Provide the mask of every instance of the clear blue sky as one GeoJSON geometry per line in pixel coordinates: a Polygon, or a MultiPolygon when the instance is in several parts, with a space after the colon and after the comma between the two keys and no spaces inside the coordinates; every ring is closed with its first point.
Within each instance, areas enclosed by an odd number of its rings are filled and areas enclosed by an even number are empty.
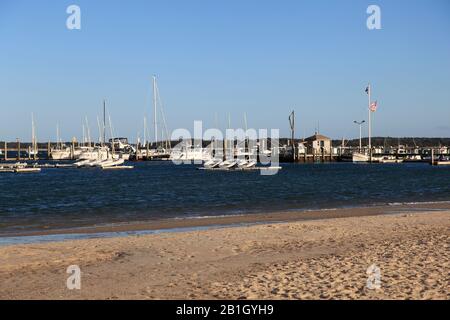
{"type": "Polygon", "coordinates": [[[156,73],[169,128],[191,128],[194,120],[203,120],[206,126],[213,126],[216,111],[222,127],[229,111],[233,127],[243,126],[243,113],[247,112],[249,126],[259,128],[280,128],[283,136],[288,134],[288,113],[294,108],[297,114],[297,137],[313,134],[319,120],[321,133],[337,139],[357,137],[359,131],[352,121],[367,118],[367,97],[363,91],[368,80],[373,84],[373,98],[379,102],[379,108],[374,117],[374,135],[408,136],[450,136],[450,4],[449,0],[397,1],[273,1],[256,0],[128,1],[42,0],[38,1],[2,0],[0,4],[0,140],[19,138],[30,141],[31,127],[30,113],[34,111],[39,141],[55,140],[56,122],[60,124],[62,137],[67,140],[74,136],[80,137],[83,117],[88,116],[93,136],[97,136],[96,116],[101,114],[102,99],[106,97],[116,133],[134,140],[138,131],[142,132],[143,114],[151,112],[151,76],[156,73]],[[381,6],[382,30],[369,31],[366,27],[366,9],[371,3],[381,6]],[[67,8],[71,3],[81,6],[81,30],[66,29],[67,8]]]}

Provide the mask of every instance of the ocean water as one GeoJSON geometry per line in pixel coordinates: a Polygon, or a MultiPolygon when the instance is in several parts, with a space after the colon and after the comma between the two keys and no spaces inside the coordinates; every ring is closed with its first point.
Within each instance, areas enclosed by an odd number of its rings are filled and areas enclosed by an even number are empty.
{"type": "Polygon", "coordinates": [[[136,162],[134,170],[104,171],[97,169],[42,169],[41,173],[24,174],[0,173],[0,235],[20,232],[88,226],[151,220],[151,219],[246,214],[287,210],[303,210],[366,206],[396,203],[450,201],[450,167],[433,167],[427,164],[363,164],[341,163],[319,164],[282,164],[283,168],[278,174],[271,176],[260,175],[258,171],[242,172],[231,172],[198,170],[192,165],[175,165],[170,162],[136,162]]]}

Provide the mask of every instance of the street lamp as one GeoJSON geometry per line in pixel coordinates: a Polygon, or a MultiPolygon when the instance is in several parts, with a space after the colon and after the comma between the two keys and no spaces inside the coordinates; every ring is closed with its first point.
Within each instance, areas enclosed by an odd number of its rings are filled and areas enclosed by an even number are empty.
{"type": "Polygon", "coordinates": [[[363,121],[354,121],[355,124],[359,125],[359,152],[361,152],[362,146],[362,126],[365,122],[365,120],[361,120],[363,121]]]}

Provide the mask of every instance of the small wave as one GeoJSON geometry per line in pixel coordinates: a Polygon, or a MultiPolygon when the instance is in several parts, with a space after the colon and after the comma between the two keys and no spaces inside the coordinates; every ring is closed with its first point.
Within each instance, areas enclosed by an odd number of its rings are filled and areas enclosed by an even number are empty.
{"type": "Polygon", "coordinates": [[[242,214],[229,214],[211,215],[192,216],[181,217],[177,217],[169,218],[171,220],[176,220],[195,219],[201,219],[216,218],[235,217],[245,216],[248,214],[244,213],[242,214]]]}
{"type": "Polygon", "coordinates": [[[388,203],[389,206],[394,206],[411,205],[430,204],[450,204],[450,201],[426,201],[420,202],[420,201],[418,202],[398,202],[388,203]]]}

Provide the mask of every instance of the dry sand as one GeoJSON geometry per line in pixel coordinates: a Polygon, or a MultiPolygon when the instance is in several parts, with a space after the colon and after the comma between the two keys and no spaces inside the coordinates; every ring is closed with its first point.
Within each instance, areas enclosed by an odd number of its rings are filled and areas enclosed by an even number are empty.
{"type": "Polygon", "coordinates": [[[0,299],[221,299],[450,299],[450,210],[385,215],[336,218],[246,226],[174,233],[43,243],[0,247],[0,299]],[[81,267],[81,290],[67,290],[66,285],[66,268],[73,263],[81,267]],[[373,264],[380,268],[381,289],[366,289],[367,268],[373,264]]]}

